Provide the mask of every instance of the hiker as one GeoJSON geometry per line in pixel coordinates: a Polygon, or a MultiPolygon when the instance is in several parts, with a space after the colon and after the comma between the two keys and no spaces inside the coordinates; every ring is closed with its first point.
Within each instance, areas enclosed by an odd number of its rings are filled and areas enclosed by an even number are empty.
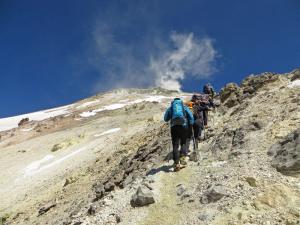
{"type": "Polygon", "coordinates": [[[215,92],[211,84],[209,82],[207,85],[206,83],[203,87],[203,93],[208,95],[213,99],[215,95],[215,92]]]}
{"type": "Polygon", "coordinates": [[[174,171],[178,171],[182,168],[184,168],[186,163],[185,158],[187,154],[186,149],[186,142],[188,131],[188,126],[194,124],[193,114],[192,113],[187,106],[185,106],[180,98],[175,98],[172,102],[170,107],[166,111],[164,117],[164,121],[166,122],[170,121],[171,129],[172,144],[173,148],[174,171]],[[179,149],[179,144],[180,146],[180,152],[179,149]]]}
{"type": "Polygon", "coordinates": [[[187,140],[187,151],[189,154],[189,147],[191,139],[193,139],[194,143],[194,150],[198,149],[198,143],[200,140],[201,135],[204,128],[204,114],[207,109],[208,111],[208,107],[206,104],[202,104],[202,98],[198,93],[197,95],[193,95],[193,96],[191,101],[187,103],[192,112],[193,112],[194,122],[193,126],[190,126],[187,140]]]}
{"type": "Polygon", "coordinates": [[[212,102],[211,104],[209,95],[205,94],[194,93],[191,100],[192,102],[197,103],[198,106],[198,110],[202,111],[202,117],[203,124],[206,128],[207,127],[208,119],[208,112],[210,107],[214,107],[214,103],[213,105],[212,102]]]}
{"type": "Polygon", "coordinates": [[[201,100],[200,98],[199,105],[204,109],[203,112],[203,122],[204,128],[207,128],[208,126],[208,112],[210,109],[211,106],[212,108],[212,103],[210,101],[210,96],[206,94],[203,94],[201,100]]]}

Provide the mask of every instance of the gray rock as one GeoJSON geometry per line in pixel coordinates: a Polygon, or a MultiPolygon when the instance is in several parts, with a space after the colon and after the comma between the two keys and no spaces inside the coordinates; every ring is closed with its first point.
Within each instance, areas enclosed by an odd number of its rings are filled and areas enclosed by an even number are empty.
{"type": "Polygon", "coordinates": [[[229,108],[234,106],[240,103],[242,96],[242,91],[240,87],[237,84],[233,83],[229,83],[222,89],[220,93],[220,97],[221,103],[222,103],[229,108]]]}
{"type": "Polygon", "coordinates": [[[246,177],[245,180],[251,187],[257,187],[256,179],[253,177],[246,177]]]}
{"type": "Polygon", "coordinates": [[[200,156],[198,151],[194,151],[190,154],[189,159],[190,161],[197,162],[199,161],[200,156]]]}
{"type": "Polygon", "coordinates": [[[18,124],[18,128],[19,127],[23,126],[29,122],[29,118],[24,118],[20,120],[18,124]]]}
{"type": "Polygon", "coordinates": [[[213,186],[208,189],[203,195],[200,200],[202,202],[200,203],[207,204],[213,202],[215,202],[219,200],[225,196],[228,196],[227,192],[224,186],[219,185],[221,186],[213,186]]]}
{"type": "Polygon", "coordinates": [[[217,213],[217,211],[213,210],[206,210],[202,212],[201,212],[198,217],[199,220],[204,221],[212,221],[215,217],[217,213]]]}
{"type": "MultiPolygon", "coordinates": [[[[189,192],[184,192],[181,197],[181,200],[183,200],[192,196],[193,195],[189,192]]],[[[191,200],[191,199],[190,198],[190,200],[191,200]]]]}
{"type": "Polygon", "coordinates": [[[83,223],[81,221],[77,221],[72,224],[74,225],[79,225],[83,223]]]}
{"type": "Polygon", "coordinates": [[[241,88],[243,89],[243,93],[245,94],[247,93],[252,94],[256,93],[256,92],[267,84],[276,81],[279,77],[274,73],[266,72],[261,74],[248,76],[247,78],[243,80],[241,84],[241,88]]]}
{"type": "Polygon", "coordinates": [[[137,190],[135,194],[132,197],[131,202],[131,206],[134,207],[140,207],[155,203],[154,197],[151,191],[145,188],[143,188],[140,186],[137,190]]]}
{"type": "Polygon", "coordinates": [[[185,185],[180,184],[178,185],[177,186],[177,196],[181,196],[186,190],[187,189],[183,186],[185,185]]]}
{"type": "Polygon", "coordinates": [[[287,136],[281,141],[272,146],[268,152],[268,155],[273,155],[272,166],[276,168],[277,170],[283,174],[288,175],[292,175],[299,174],[300,172],[300,128],[299,128],[287,136]]]}
{"type": "Polygon", "coordinates": [[[122,220],[120,216],[119,215],[115,215],[116,221],[118,223],[122,222],[122,220]]]}
{"type": "Polygon", "coordinates": [[[104,186],[104,190],[107,192],[113,191],[115,187],[114,183],[110,182],[107,182],[104,186]]]}
{"type": "Polygon", "coordinates": [[[103,184],[99,184],[95,187],[96,199],[97,200],[98,200],[102,198],[105,194],[105,190],[103,184]]]}
{"type": "Polygon", "coordinates": [[[88,212],[87,210],[88,215],[94,215],[96,212],[96,208],[92,205],[91,205],[88,210],[88,212]]]}
{"type": "Polygon", "coordinates": [[[49,203],[45,205],[40,208],[38,212],[38,216],[45,214],[47,212],[52,208],[56,206],[56,204],[54,203],[49,203]]]}

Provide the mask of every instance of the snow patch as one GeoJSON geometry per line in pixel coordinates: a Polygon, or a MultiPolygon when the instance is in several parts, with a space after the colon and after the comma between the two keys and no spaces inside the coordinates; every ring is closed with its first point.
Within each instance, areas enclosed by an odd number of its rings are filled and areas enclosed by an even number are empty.
{"type": "Polygon", "coordinates": [[[288,84],[288,88],[300,88],[300,80],[295,80],[293,81],[288,84]]]}
{"type": "Polygon", "coordinates": [[[29,118],[29,120],[41,121],[49,118],[54,117],[61,115],[63,115],[69,113],[68,110],[72,105],[68,105],[70,106],[65,106],[52,109],[48,110],[40,111],[32,113],[26,114],[21,115],[12,117],[4,118],[0,119],[0,132],[3,131],[12,129],[18,127],[18,123],[19,123],[21,119],[25,118],[29,118]]]}
{"type": "Polygon", "coordinates": [[[45,156],[42,160],[36,161],[32,163],[24,169],[24,176],[22,177],[27,177],[32,176],[43,171],[61,163],[66,160],[79,153],[87,149],[84,147],[72,152],[71,153],[60,158],[47,164],[47,162],[55,158],[53,155],[49,155],[45,156]]]}
{"type": "Polygon", "coordinates": [[[43,159],[36,161],[33,162],[27,166],[24,170],[24,177],[30,176],[40,169],[42,166],[43,165],[47,162],[55,158],[55,156],[51,155],[46,155],[43,159]]]}
{"type": "Polygon", "coordinates": [[[121,100],[118,102],[122,103],[130,101],[130,99],[123,99],[125,100],[121,100]]]}
{"type": "Polygon", "coordinates": [[[92,111],[88,111],[90,112],[84,112],[78,115],[80,115],[80,116],[85,118],[93,116],[97,115],[96,114],[96,112],[92,111]]]}
{"type": "Polygon", "coordinates": [[[121,128],[115,128],[108,130],[99,134],[95,134],[94,137],[98,137],[108,134],[117,132],[121,130],[121,128]]]}
{"type": "Polygon", "coordinates": [[[126,106],[128,104],[124,104],[116,103],[117,104],[113,104],[111,105],[105,106],[102,108],[94,110],[94,112],[99,112],[107,110],[113,110],[122,108],[126,106]]]}
{"type": "Polygon", "coordinates": [[[138,104],[144,102],[159,102],[159,103],[164,99],[172,99],[172,97],[160,96],[147,96],[147,97],[143,99],[139,99],[125,103],[117,103],[110,105],[105,106],[101,108],[93,110],[94,111],[85,112],[81,113],[80,116],[85,117],[94,116],[99,112],[109,110],[114,110],[122,108],[126,106],[129,106],[134,104],[138,104]]]}
{"type": "Polygon", "coordinates": [[[29,128],[25,129],[21,129],[22,132],[28,132],[33,130],[35,128],[29,128]]]}

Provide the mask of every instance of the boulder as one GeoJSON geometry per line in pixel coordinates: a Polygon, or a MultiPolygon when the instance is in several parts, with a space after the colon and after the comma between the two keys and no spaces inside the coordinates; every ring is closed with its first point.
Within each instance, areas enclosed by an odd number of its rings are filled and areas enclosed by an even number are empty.
{"type": "Polygon", "coordinates": [[[28,123],[29,122],[29,118],[23,118],[23,120],[22,118],[18,124],[18,127],[20,127],[28,123]]]}
{"type": "Polygon", "coordinates": [[[240,87],[237,84],[233,83],[229,83],[221,90],[220,95],[220,99],[222,104],[230,108],[240,103],[242,96],[242,91],[240,87]]]}
{"type": "Polygon", "coordinates": [[[143,188],[141,186],[137,189],[136,193],[132,196],[131,202],[131,206],[134,207],[140,207],[155,203],[154,197],[152,193],[149,189],[143,188]]]}
{"type": "Polygon", "coordinates": [[[213,186],[207,189],[207,190],[202,196],[200,199],[200,200],[202,204],[206,204],[214,202],[216,202],[225,196],[228,196],[227,192],[224,186],[220,185],[216,186],[213,186]]]}
{"type": "Polygon", "coordinates": [[[268,152],[268,155],[273,155],[272,166],[277,169],[277,171],[281,172],[282,174],[289,175],[293,175],[300,174],[300,128],[299,128],[287,136],[281,141],[280,142],[273,145],[268,152]]]}
{"type": "Polygon", "coordinates": [[[279,78],[275,73],[267,72],[265,73],[264,73],[256,75],[251,75],[242,81],[241,85],[242,91],[243,89],[243,94],[247,94],[251,95],[255,93],[261,88],[268,83],[274,82],[275,81],[279,78]]]}

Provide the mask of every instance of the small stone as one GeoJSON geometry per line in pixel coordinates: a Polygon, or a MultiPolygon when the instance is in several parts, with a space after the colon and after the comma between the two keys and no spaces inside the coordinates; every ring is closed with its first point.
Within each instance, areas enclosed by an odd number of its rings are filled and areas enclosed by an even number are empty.
{"type": "Polygon", "coordinates": [[[104,189],[106,192],[110,192],[114,190],[115,186],[112,182],[108,182],[104,185],[104,189]]]}
{"type": "Polygon", "coordinates": [[[207,210],[202,212],[201,212],[199,216],[198,217],[199,220],[204,221],[209,221],[213,220],[217,212],[218,211],[212,210],[207,210]]]}
{"type": "Polygon", "coordinates": [[[131,206],[134,207],[140,207],[145,206],[151,204],[153,204],[155,201],[152,192],[147,189],[142,189],[141,185],[137,190],[137,191],[132,197],[131,202],[131,206]]]}
{"type": "Polygon", "coordinates": [[[209,188],[200,199],[201,203],[206,204],[213,202],[215,202],[219,200],[225,196],[228,196],[224,187],[222,186],[213,186],[209,188]]]}
{"type": "Polygon", "coordinates": [[[81,221],[77,221],[72,224],[74,225],[79,225],[83,223],[81,221]]]}
{"type": "Polygon", "coordinates": [[[115,215],[116,221],[118,223],[120,223],[122,220],[120,216],[119,215],[115,215]]]}
{"type": "Polygon", "coordinates": [[[19,127],[23,126],[29,122],[29,118],[24,118],[20,120],[18,124],[18,128],[19,127]]]}
{"type": "Polygon", "coordinates": [[[47,212],[52,208],[56,206],[56,204],[54,203],[49,203],[45,205],[40,208],[38,212],[38,216],[45,214],[47,212]]]}
{"type": "Polygon", "coordinates": [[[18,152],[22,153],[26,153],[26,150],[19,150],[18,152]]]}
{"type": "Polygon", "coordinates": [[[178,185],[177,186],[177,196],[181,196],[186,190],[187,189],[183,186],[185,185],[180,184],[178,185]]]}
{"type": "Polygon", "coordinates": [[[189,159],[189,160],[194,162],[198,162],[200,157],[198,151],[194,151],[190,154],[189,159]]]}
{"type": "Polygon", "coordinates": [[[103,184],[100,184],[95,187],[96,199],[94,200],[99,200],[100,199],[104,196],[105,192],[103,184]]]}
{"type": "Polygon", "coordinates": [[[257,187],[256,180],[254,177],[246,177],[245,179],[248,184],[252,187],[257,187]]]}
{"type": "Polygon", "coordinates": [[[145,182],[142,184],[150,190],[153,190],[152,186],[149,185],[149,184],[145,182]]]}
{"type": "Polygon", "coordinates": [[[181,196],[181,200],[183,200],[187,198],[191,197],[191,193],[186,192],[181,196]]]}
{"type": "Polygon", "coordinates": [[[96,210],[94,206],[92,205],[91,205],[88,210],[89,211],[87,211],[89,215],[94,215],[96,212],[96,210]]]}

